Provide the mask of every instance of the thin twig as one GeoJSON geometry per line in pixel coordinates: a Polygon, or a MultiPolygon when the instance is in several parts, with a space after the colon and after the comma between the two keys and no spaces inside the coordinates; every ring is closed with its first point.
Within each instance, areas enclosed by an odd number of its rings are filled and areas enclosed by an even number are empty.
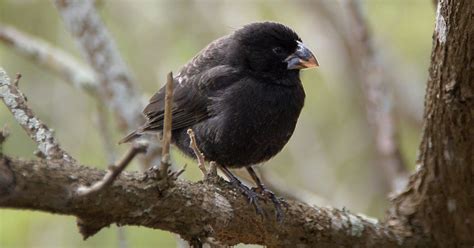
{"type": "Polygon", "coordinates": [[[36,117],[32,110],[28,107],[27,102],[23,94],[11,81],[4,69],[0,67],[0,97],[18,122],[33,140],[37,143],[39,151],[44,154],[47,159],[63,159],[69,162],[75,161],[67,152],[62,149],[54,138],[53,131],[46,126],[43,122],[36,117]]]}
{"type": "Polygon", "coordinates": [[[22,76],[20,73],[17,73],[14,81],[13,84],[15,87],[19,87],[19,82],[22,76]]]}
{"type": "Polygon", "coordinates": [[[184,173],[187,167],[187,164],[185,164],[181,170],[180,168],[180,170],[173,173],[174,178],[178,178],[182,173],[184,173]]]}
{"type": "Polygon", "coordinates": [[[204,177],[206,178],[208,174],[207,170],[205,166],[205,158],[198,146],[197,143],[195,136],[195,135],[192,129],[188,129],[187,132],[188,135],[190,139],[190,143],[189,146],[194,152],[198,162],[198,167],[201,171],[202,172],[204,177]]]}
{"type": "Polygon", "coordinates": [[[162,145],[162,158],[160,168],[160,172],[162,177],[168,176],[168,170],[171,164],[170,161],[170,157],[169,153],[172,133],[172,116],[173,94],[173,75],[170,71],[167,76],[167,81],[165,91],[165,106],[164,117],[162,145]]]}
{"type": "Polygon", "coordinates": [[[109,166],[108,170],[104,177],[99,181],[95,183],[90,187],[86,187],[82,186],[77,189],[77,194],[80,196],[84,196],[99,192],[111,185],[114,181],[120,174],[128,165],[134,158],[137,154],[141,153],[145,153],[148,146],[148,142],[134,142],[131,148],[127,152],[121,160],[115,165],[109,166]]]}

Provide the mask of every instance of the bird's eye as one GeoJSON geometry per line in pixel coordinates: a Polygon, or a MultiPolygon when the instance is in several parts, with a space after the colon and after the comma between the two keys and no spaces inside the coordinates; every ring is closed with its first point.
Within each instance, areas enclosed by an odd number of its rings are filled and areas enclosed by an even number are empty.
{"type": "Polygon", "coordinates": [[[280,47],[275,47],[274,49],[273,47],[273,52],[278,55],[279,55],[283,54],[284,50],[280,47]]]}

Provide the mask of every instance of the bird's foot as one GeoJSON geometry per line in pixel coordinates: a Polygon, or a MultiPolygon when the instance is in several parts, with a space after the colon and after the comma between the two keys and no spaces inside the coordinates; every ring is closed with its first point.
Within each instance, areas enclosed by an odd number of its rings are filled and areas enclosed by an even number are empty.
{"type": "Polygon", "coordinates": [[[264,212],[263,210],[258,203],[259,198],[262,197],[258,193],[251,189],[250,189],[241,182],[238,180],[231,180],[232,185],[236,188],[245,196],[246,196],[250,204],[253,205],[258,215],[264,216],[264,212]]]}
{"type": "Polygon", "coordinates": [[[267,189],[262,185],[259,187],[252,188],[253,191],[261,195],[270,199],[274,205],[276,214],[276,218],[278,222],[282,222],[284,218],[284,213],[282,209],[282,205],[287,205],[288,203],[282,198],[277,197],[273,192],[267,189]]]}

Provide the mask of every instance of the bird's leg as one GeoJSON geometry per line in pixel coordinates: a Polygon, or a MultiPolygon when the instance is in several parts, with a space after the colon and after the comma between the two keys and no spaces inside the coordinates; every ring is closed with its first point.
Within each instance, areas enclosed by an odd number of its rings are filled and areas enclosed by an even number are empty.
{"type": "Polygon", "coordinates": [[[253,188],[256,192],[261,194],[270,198],[274,205],[277,219],[280,223],[283,219],[284,215],[281,207],[282,203],[282,200],[276,197],[274,193],[266,188],[259,178],[254,170],[251,166],[247,167],[246,168],[250,175],[256,184],[257,184],[257,188],[253,188]]]}
{"type": "Polygon", "coordinates": [[[258,202],[259,195],[257,193],[250,189],[246,186],[235,176],[224,166],[217,164],[218,168],[224,173],[229,180],[232,185],[241,191],[241,193],[245,195],[248,199],[250,204],[254,206],[256,211],[258,215],[263,215],[263,211],[259,205],[258,202]]]}

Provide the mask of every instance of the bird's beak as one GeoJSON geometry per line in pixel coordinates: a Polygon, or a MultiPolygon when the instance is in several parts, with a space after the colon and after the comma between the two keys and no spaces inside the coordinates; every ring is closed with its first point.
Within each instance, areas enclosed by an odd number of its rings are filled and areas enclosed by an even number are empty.
{"type": "Polygon", "coordinates": [[[298,41],[298,45],[296,51],[285,59],[284,61],[287,62],[287,69],[289,70],[300,69],[304,69],[317,67],[320,65],[319,64],[312,52],[302,43],[298,41]]]}

